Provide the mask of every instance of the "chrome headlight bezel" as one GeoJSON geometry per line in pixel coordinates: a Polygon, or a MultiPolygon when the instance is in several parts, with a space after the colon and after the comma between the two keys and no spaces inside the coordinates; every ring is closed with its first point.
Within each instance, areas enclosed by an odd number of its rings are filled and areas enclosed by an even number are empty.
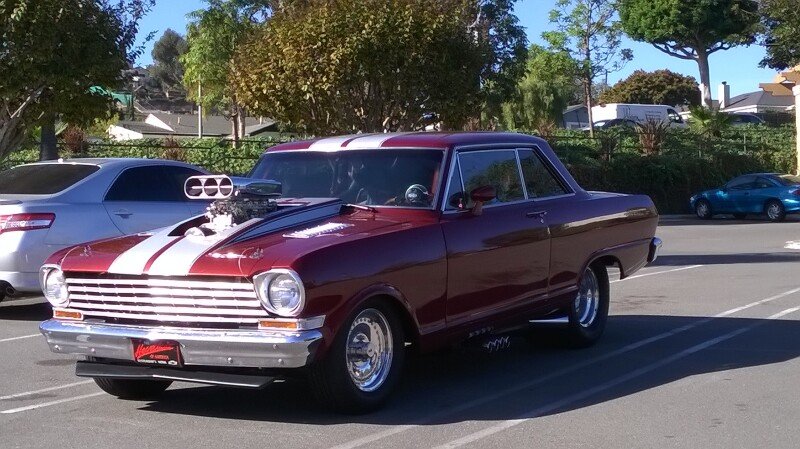
{"type": "Polygon", "coordinates": [[[253,279],[254,289],[256,294],[263,306],[269,313],[282,317],[291,318],[296,317],[303,311],[305,304],[305,291],[304,286],[299,276],[295,271],[288,269],[274,269],[255,275],[253,279]],[[299,297],[296,304],[292,308],[276,307],[270,295],[270,288],[273,282],[279,279],[285,280],[287,278],[296,284],[299,297]]]}
{"type": "Polygon", "coordinates": [[[66,281],[64,274],[59,265],[44,265],[40,270],[39,280],[40,282],[40,286],[44,296],[52,306],[62,308],[67,307],[70,302],[66,281]],[[48,290],[48,281],[54,278],[56,276],[60,277],[60,289],[63,296],[55,296],[48,290]]]}

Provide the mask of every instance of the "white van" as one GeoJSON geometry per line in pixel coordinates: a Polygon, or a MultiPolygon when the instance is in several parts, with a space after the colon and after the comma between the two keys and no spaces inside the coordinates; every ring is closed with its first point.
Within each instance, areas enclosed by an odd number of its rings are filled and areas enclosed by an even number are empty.
{"type": "Polygon", "coordinates": [[[633,104],[612,103],[599,106],[594,106],[592,109],[594,123],[617,119],[630,120],[642,124],[650,120],[657,120],[669,123],[673,127],[678,127],[682,128],[687,126],[684,120],[672,106],[661,105],[633,104]]]}

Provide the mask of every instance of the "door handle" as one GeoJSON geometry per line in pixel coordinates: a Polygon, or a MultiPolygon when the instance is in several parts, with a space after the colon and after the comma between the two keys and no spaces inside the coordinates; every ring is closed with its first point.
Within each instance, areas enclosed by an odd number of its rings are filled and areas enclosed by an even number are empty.
{"type": "Polygon", "coordinates": [[[547,211],[532,211],[525,214],[529,218],[538,218],[542,224],[545,222],[545,218],[547,214],[547,211]]]}
{"type": "Polygon", "coordinates": [[[113,212],[113,214],[118,216],[122,218],[128,218],[134,214],[126,210],[122,209],[123,210],[118,210],[113,212]]]}

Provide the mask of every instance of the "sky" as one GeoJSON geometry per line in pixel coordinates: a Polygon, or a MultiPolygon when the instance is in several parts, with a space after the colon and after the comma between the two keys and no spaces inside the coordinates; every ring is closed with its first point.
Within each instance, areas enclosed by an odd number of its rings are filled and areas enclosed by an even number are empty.
{"type": "MultiPolygon", "coordinates": [[[[757,46],[736,48],[713,54],[710,59],[711,71],[712,95],[716,98],[718,85],[725,80],[731,87],[732,96],[758,90],[759,83],[771,82],[776,75],[775,71],[759,68],[758,63],[765,56],[764,48],[757,46]]],[[[666,55],[648,44],[633,42],[626,39],[622,45],[633,50],[634,59],[620,71],[609,75],[609,83],[613,84],[638,69],[650,70],[667,69],[699,78],[697,65],[692,61],[686,61],[666,55]]],[[[187,22],[186,15],[190,12],[204,7],[203,0],[157,0],[154,9],[140,24],[140,36],[144,36],[152,31],[156,31],[156,40],[167,27],[184,34],[187,22]]],[[[554,7],[556,0],[518,0],[515,11],[526,31],[531,43],[542,43],[541,33],[552,28],[548,18],[549,11],[554,7]]],[[[153,42],[147,44],[144,56],[137,62],[142,65],[146,65],[152,62],[150,55],[153,42]]]]}

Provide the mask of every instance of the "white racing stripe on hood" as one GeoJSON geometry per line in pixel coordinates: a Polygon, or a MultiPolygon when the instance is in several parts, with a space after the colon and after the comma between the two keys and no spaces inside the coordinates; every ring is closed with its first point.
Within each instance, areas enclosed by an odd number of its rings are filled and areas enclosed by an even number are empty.
{"type": "Polygon", "coordinates": [[[262,221],[259,219],[253,219],[222,232],[208,237],[202,237],[188,236],[168,249],[154,261],[147,273],[148,275],[167,276],[181,276],[188,275],[197,260],[221,242],[236,233],[241,232],[262,221]]]}
{"type": "Polygon", "coordinates": [[[166,228],[137,244],[117,257],[109,268],[108,272],[114,274],[141,275],[147,263],[156,253],[179,237],[170,237],[169,234],[172,228],[166,228]]]}

